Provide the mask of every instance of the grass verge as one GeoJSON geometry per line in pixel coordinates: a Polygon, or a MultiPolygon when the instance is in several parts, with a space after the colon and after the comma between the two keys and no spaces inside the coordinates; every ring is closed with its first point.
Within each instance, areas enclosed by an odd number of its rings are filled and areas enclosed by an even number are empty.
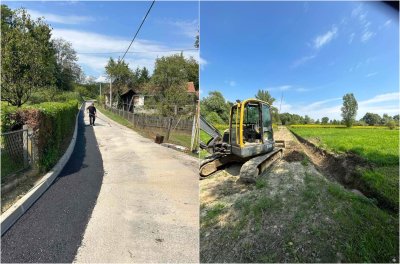
{"type": "Polygon", "coordinates": [[[215,175],[215,182],[206,186],[208,179],[201,182],[201,225],[200,236],[201,262],[333,262],[399,262],[398,217],[378,208],[373,200],[355,194],[345,189],[339,184],[327,181],[324,177],[314,170],[311,165],[305,166],[298,162],[286,163],[261,177],[256,185],[247,186],[235,184],[230,195],[223,195],[219,192],[228,181],[226,176],[215,175]],[[224,207],[216,206],[224,203],[224,207]],[[211,195],[204,199],[207,193],[211,195]],[[215,201],[209,199],[215,196],[215,201]]]}
{"type": "MultiPolygon", "coordinates": [[[[143,136],[150,139],[154,140],[157,134],[166,135],[166,129],[148,128],[142,128],[136,127],[130,122],[124,118],[107,110],[98,104],[97,108],[105,115],[114,121],[131,129],[143,136]]],[[[171,131],[170,138],[167,142],[179,145],[184,146],[190,149],[191,139],[191,135],[187,133],[178,131],[171,131]]],[[[197,156],[197,154],[193,156],[197,156]]]]}
{"type": "Polygon", "coordinates": [[[374,167],[372,170],[362,169],[360,172],[360,178],[372,192],[383,198],[392,207],[398,207],[399,203],[399,154],[398,150],[399,146],[399,130],[391,130],[383,128],[368,129],[346,128],[291,127],[291,130],[302,137],[310,141],[321,148],[338,153],[354,153],[363,158],[374,167]]]}

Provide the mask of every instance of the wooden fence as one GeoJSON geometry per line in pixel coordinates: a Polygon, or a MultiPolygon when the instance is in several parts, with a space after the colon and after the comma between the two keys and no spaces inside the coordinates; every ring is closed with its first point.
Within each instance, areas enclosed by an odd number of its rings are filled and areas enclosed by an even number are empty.
{"type": "Polygon", "coordinates": [[[146,128],[160,128],[160,129],[164,128],[170,130],[178,130],[190,133],[192,132],[193,122],[193,118],[173,117],[167,117],[145,114],[138,114],[125,111],[121,109],[111,108],[107,105],[103,105],[104,108],[126,119],[136,127],[146,128]]]}

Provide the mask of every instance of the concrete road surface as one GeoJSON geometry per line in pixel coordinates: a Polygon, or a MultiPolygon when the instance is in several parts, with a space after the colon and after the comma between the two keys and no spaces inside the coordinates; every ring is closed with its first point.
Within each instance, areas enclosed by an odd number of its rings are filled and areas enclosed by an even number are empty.
{"type": "MultiPolygon", "coordinates": [[[[94,130],[103,160],[104,174],[102,186],[94,209],[84,234],[83,240],[75,259],[76,262],[199,262],[199,208],[198,175],[198,161],[190,156],[156,144],[131,130],[112,121],[99,112],[98,117],[94,130]]],[[[86,123],[88,123],[87,116],[85,116],[86,123]]]]}

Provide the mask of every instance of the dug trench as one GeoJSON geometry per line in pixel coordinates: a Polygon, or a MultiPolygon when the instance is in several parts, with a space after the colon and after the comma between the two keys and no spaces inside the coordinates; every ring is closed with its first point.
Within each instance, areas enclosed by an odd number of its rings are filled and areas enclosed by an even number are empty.
{"type": "Polygon", "coordinates": [[[398,213],[398,205],[389,200],[378,192],[371,188],[362,178],[361,172],[365,170],[372,170],[375,166],[356,154],[349,152],[351,153],[338,154],[327,151],[317,146],[314,143],[307,140],[290,130],[297,140],[297,142],[307,157],[321,174],[325,176],[330,180],[336,181],[348,189],[357,194],[363,195],[370,199],[374,200],[379,208],[386,210],[392,213],[398,213]]]}
{"type": "Polygon", "coordinates": [[[280,127],[275,134],[275,139],[285,139],[286,145],[283,158],[277,161],[268,169],[260,175],[255,184],[244,184],[239,179],[240,164],[231,164],[200,181],[200,262],[234,262],[238,263],[269,262],[397,262],[399,258],[398,249],[398,217],[386,210],[381,210],[372,199],[350,190],[334,178],[334,174],[325,173],[324,160],[320,155],[314,154],[285,127],[280,127]]]}

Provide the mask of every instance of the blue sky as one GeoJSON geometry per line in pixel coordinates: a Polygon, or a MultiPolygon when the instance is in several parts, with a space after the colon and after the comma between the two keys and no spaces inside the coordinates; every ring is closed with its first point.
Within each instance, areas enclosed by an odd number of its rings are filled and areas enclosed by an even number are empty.
{"type": "MultiPolygon", "coordinates": [[[[29,13],[34,17],[43,17],[53,27],[53,38],[63,38],[71,42],[74,48],[78,52],[79,62],[86,74],[96,77],[104,76],[104,68],[110,56],[117,59],[127,48],[150,5],[152,1],[134,2],[81,2],[77,1],[63,2],[16,2],[2,1],[12,9],[23,7],[27,8],[29,13]],[[121,53],[99,54],[83,54],[90,52],[121,52],[121,53]]],[[[199,2],[163,2],[157,1],[154,5],[130,51],[138,51],[142,53],[126,54],[126,60],[132,69],[144,66],[153,71],[155,59],[164,55],[169,55],[177,52],[153,52],[180,49],[193,49],[195,39],[199,26],[199,2]]],[[[184,56],[192,56],[198,59],[198,50],[184,51],[184,56]]]]}
{"type": "Polygon", "coordinates": [[[288,112],[311,116],[315,119],[325,116],[340,119],[340,110],[343,95],[349,92],[353,92],[359,104],[358,119],[367,112],[398,114],[399,110],[399,23],[398,14],[380,4],[363,2],[201,2],[200,11],[201,46],[200,55],[202,62],[200,77],[200,91],[202,97],[207,96],[208,92],[214,90],[221,91],[227,100],[232,101],[254,97],[258,89],[267,89],[277,100],[275,106],[280,107],[280,98],[283,93],[281,112],[288,112]]]}

